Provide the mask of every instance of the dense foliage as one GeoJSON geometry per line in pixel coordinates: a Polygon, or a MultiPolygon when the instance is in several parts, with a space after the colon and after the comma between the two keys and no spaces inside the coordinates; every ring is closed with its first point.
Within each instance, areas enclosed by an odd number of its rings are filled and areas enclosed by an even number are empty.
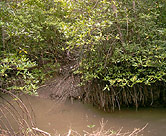
{"type": "MultiPolygon", "coordinates": [[[[63,59],[61,48],[63,41],[63,36],[58,30],[57,24],[59,23],[58,18],[60,15],[60,13],[54,9],[57,7],[50,1],[46,1],[24,0],[26,1],[14,2],[1,2],[0,5],[1,10],[0,14],[1,20],[0,24],[1,32],[1,42],[0,46],[1,50],[0,49],[1,57],[1,69],[0,76],[2,79],[1,83],[3,88],[6,88],[15,89],[10,87],[11,86],[15,87],[15,83],[11,80],[19,80],[18,75],[22,74],[22,77],[25,82],[28,82],[28,90],[30,94],[35,87],[35,91],[38,80],[44,80],[44,75],[50,74],[56,70],[58,64],[54,65],[53,63],[57,62],[57,59],[63,59]],[[16,74],[12,78],[6,79],[11,73],[5,74],[9,71],[11,72],[11,70],[16,74]],[[32,68],[42,66],[42,69],[34,69],[32,68]],[[10,80],[11,84],[12,85],[8,85],[8,80],[10,80]],[[28,69],[33,69],[31,71],[28,69]],[[18,69],[21,67],[21,70],[18,69]]],[[[20,88],[21,91],[27,88],[25,84],[22,87],[18,82],[19,86],[17,88],[20,88]]]]}
{"type": "MultiPolygon", "coordinates": [[[[32,64],[36,61],[40,65],[47,61],[55,62],[59,61],[65,61],[64,58],[73,55],[78,62],[78,66],[75,70],[75,73],[81,75],[82,85],[94,81],[98,81],[105,86],[101,89],[109,92],[112,87],[117,88],[117,87],[124,88],[128,87],[131,88],[139,85],[144,86],[149,86],[160,83],[165,84],[166,80],[166,39],[165,37],[166,33],[165,10],[166,5],[164,1],[160,0],[121,0],[117,1],[113,0],[107,1],[109,0],[24,0],[19,2],[11,2],[5,3],[1,2],[1,11],[0,15],[1,19],[0,25],[1,29],[1,53],[16,53],[23,51],[32,64]]],[[[1,66],[1,73],[4,74],[6,64],[1,66]]],[[[3,61],[10,58],[9,54],[3,61]]],[[[20,63],[24,64],[24,60],[20,63]]]]}
{"type": "Polygon", "coordinates": [[[90,81],[95,79],[99,79],[105,81],[109,91],[109,86],[120,86],[122,87],[127,86],[131,87],[136,84],[141,83],[149,85],[158,81],[165,81],[166,75],[165,71],[166,65],[165,60],[166,56],[165,51],[166,50],[165,45],[165,28],[161,27],[162,22],[158,22],[158,18],[160,18],[160,7],[163,7],[160,3],[149,1],[135,1],[135,3],[132,1],[113,2],[102,1],[95,3],[90,4],[86,1],[82,3],[86,6],[79,11],[81,12],[77,12],[79,16],[76,22],[72,24],[69,28],[78,31],[71,31],[78,37],[71,38],[70,45],[74,44],[82,47],[83,53],[82,59],[80,63],[80,68],[78,72],[83,74],[83,80],[90,81]]]}
{"type": "Polygon", "coordinates": [[[20,91],[20,90],[25,93],[32,94],[37,94],[36,91],[39,80],[35,79],[38,77],[33,73],[29,72],[28,69],[29,68],[36,66],[36,64],[35,63],[30,61],[26,56],[22,55],[8,54],[9,55],[5,55],[5,56],[2,60],[1,58],[0,72],[0,76],[2,77],[1,81],[2,85],[2,88],[4,88],[8,90],[20,91]]]}

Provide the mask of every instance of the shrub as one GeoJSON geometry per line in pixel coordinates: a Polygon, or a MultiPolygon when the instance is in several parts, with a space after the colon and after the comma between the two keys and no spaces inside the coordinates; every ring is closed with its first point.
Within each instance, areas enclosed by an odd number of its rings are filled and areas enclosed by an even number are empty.
{"type": "Polygon", "coordinates": [[[28,94],[33,94],[37,95],[37,91],[36,93],[38,83],[39,81],[38,79],[32,71],[29,70],[37,65],[36,64],[35,62],[31,62],[25,55],[7,54],[3,59],[1,57],[0,71],[0,75],[2,82],[1,88],[14,91],[15,93],[18,92],[22,92],[28,94]]]}

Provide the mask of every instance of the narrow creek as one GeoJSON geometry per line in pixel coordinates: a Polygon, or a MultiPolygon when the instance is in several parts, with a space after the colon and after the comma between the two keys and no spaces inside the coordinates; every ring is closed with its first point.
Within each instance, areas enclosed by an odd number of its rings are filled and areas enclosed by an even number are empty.
{"type": "MultiPolygon", "coordinates": [[[[84,104],[78,101],[75,101],[72,105],[69,101],[65,103],[61,104],[56,104],[56,101],[51,100],[32,96],[31,97],[30,95],[29,100],[32,105],[36,118],[37,127],[43,130],[48,132],[53,135],[57,132],[61,134],[63,134],[69,130],[70,128],[80,133],[81,134],[83,134],[83,130],[89,132],[94,130],[98,128],[99,127],[99,123],[102,119],[107,123],[105,128],[107,129],[110,128],[114,130],[117,130],[123,128],[122,130],[123,132],[132,131],[136,128],[141,128],[145,126],[148,122],[148,126],[141,132],[145,136],[165,136],[166,132],[166,109],[162,108],[156,108],[158,109],[150,108],[140,109],[136,113],[135,109],[131,109],[119,111],[115,111],[114,113],[107,113],[99,110],[87,104],[84,104]],[[91,128],[90,127],[88,127],[93,125],[95,127],[91,128]]],[[[22,98],[26,103],[26,99],[22,98]]]]}

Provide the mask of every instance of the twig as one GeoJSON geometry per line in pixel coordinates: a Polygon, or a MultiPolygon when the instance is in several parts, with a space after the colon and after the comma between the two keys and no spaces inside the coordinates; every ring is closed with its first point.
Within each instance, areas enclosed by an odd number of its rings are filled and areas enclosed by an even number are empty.
{"type": "Polygon", "coordinates": [[[49,133],[38,128],[36,128],[32,127],[32,130],[34,130],[38,132],[42,133],[48,136],[51,136],[51,134],[49,134],[49,133]]]}

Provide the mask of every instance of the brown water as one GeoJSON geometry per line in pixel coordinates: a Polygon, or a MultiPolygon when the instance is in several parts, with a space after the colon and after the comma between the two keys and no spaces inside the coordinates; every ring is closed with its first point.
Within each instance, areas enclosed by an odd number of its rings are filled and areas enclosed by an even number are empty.
{"type": "Polygon", "coordinates": [[[90,105],[84,104],[80,103],[82,102],[77,101],[72,104],[69,102],[65,102],[67,103],[57,105],[55,101],[50,100],[37,97],[31,97],[29,98],[33,108],[36,115],[36,120],[38,128],[39,128],[52,134],[52,136],[56,132],[63,134],[69,130],[71,128],[77,131],[82,134],[83,134],[83,130],[90,131],[94,130],[99,127],[99,122],[103,119],[108,122],[107,123],[106,128],[110,128],[115,130],[119,129],[123,127],[123,131],[125,132],[127,131],[131,131],[135,128],[141,128],[147,124],[148,122],[148,126],[144,129],[143,134],[146,136],[166,136],[166,109],[162,108],[158,109],[139,109],[138,113],[134,109],[132,110],[127,110],[117,111],[113,113],[106,113],[96,109],[90,105]],[[93,128],[89,128],[88,125],[95,125],[95,127],[93,128]]]}

